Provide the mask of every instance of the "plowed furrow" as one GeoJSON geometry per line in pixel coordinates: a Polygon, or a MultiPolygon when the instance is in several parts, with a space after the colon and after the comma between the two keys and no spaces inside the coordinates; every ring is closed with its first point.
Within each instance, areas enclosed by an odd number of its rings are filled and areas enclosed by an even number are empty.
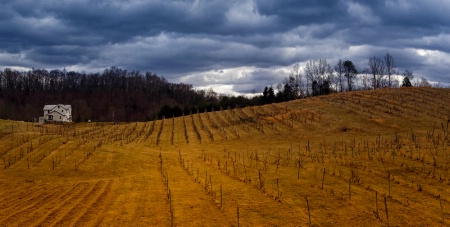
{"type": "Polygon", "coordinates": [[[50,192],[52,190],[45,188],[41,188],[43,189],[39,189],[33,190],[32,188],[29,192],[19,196],[19,195],[12,197],[14,196],[8,197],[10,198],[6,200],[2,200],[2,204],[0,208],[0,217],[4,216],[6,216],[2,214],[9,214],[13,211],[19,209],[24,206],[31,204],[34,201],[40,198],[44,195],[50,192]]]}
{"type": "Polygon", "coordinates": [[[14,204],[13,203],[12,201],[17,200],[18,196],[20,198],[26,198],[31,194],[33,193],[32,189],[31,191],[32,185],[28,184],[26,186],[14,188],[12,189],[7,189],[2,193],[0,195],[1,199],[2,198],[0,206],[0,210],[1,210],[10,206],[14,204]]]}
{"type": "Polygon", "coordinates": [[[67,226],[73,223],[73,221],[79,218],[77,217],[80,213],[80,211],[84,210],[87,205],[93,202],[91,201],[98,197],[99,191],[101,192],[105,186],[106,182],[104,181],[98,181],[86,194],[79,198],[75,200],[73,200],[72,206],[65,212],[60,215],[58,215],[57,219],[55,221],[54,225],[59,226],[67,226]]]}
{"type": "Polygon", "coordinates": [[[81,196],[89,185],[87,184],[78,184],[71,188],[70,192],[64,195],[57,201],[51,206],[45,210],[40,212],[36,212],[31,218],[20,224],[22,226],[42,226],[51,224],[56,218],[58,214],[60,214],[63,209],[71,203],[71,201],[75,200],[81,196]]]}
{"type": "MultiPolygon", "coordinates": [[[[86,206],[84,211],[80,212],[81,215],[79,216],[77,221],[74,224],[74,226],[86,226],[86,224],[90,222],[93,223],[96,221],[100,223],[105,214],[108,207],[108,206],[104,204],[110,204],[111,190],[113,186],[114,182],[113,180],[109,180],[107,184],[103,189],[102,187],[102,192],[87,206],[86,206]]],[[[94,225],[98,227],[98,224],[94,225]]]]}
{"type": "Polygon", "coordinates": [[[29,201],[30,203],[26,205],[22,204],[19,206],[14,207],[9,213],[9,215],[5,215],[3,220],[0,222],[0,226],[4,225],[8,226],[16,222],[16,221],[26,217],[32,212],[36,210],[50,202],[61,193],[61,189],[57,190],[48,190],[43,193],[39,195],[36,201],[29,201]]]}

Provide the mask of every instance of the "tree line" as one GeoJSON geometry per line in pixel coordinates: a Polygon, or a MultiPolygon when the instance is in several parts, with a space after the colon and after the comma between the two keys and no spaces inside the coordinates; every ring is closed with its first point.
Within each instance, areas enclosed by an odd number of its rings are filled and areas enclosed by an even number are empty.
{"type": "Polygon", "coordinates": [[[369,58],[368,65],[360,71],[352,61],[339,59],[333,68],[325,59],[313,60],[309,60],[302,69],[298,63],[294,65],[289,76],[276,86],[277,93],[272,86],[266,86],[261,97],[263,103],[283,102],[295,99],[346,91],[375,89],[417,86],[432,86],[424,77],[419,79],[413,84],[414,77],[413,72],[407,69],[403,72],[397,71],[393,56],[387,52],[382,58],[375,56],[369,58]],[[401,76],[401,81],[398,80],[401,76]]]}

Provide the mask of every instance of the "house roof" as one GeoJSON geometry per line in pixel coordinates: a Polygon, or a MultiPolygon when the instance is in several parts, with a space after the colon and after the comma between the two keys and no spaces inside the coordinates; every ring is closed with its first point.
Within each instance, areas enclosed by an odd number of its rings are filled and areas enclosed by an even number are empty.
{"type": "Polygon", "coordinates": [[[55,105],[45,105],[43,109],[45,111],[49,110],[53,110],[55,108],[59,106],[61,108],[63,108],[67,110],[71,109],[71,105],[68,105],[59,104],[55,105]]]}

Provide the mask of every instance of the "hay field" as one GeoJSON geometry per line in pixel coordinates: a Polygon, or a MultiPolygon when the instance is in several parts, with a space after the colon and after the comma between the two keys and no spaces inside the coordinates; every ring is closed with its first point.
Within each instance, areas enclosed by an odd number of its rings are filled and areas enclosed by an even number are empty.
{"type": "Polygon", "coordinates": [[[31,123],[0,120],[0,226],[254,226],[429,226],[450,225],[450,138],[448,134],[450,119],[450,89],[404,88],[349,92],[262,106],[187,115],[183,117],[146,122],[117,124],[105,123],[85,123],[66,125],[46,125],[39,127],[31,123]]]}

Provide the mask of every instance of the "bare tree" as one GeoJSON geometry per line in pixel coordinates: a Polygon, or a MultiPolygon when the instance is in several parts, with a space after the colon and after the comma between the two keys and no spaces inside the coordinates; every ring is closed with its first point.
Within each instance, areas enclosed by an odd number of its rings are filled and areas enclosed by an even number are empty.
{"type": "Polygon", "coordinates": [[[290,77],[294,78],[293,82],[294,83],[290,85],[293,86],[295,92],[297,97],[303,97],[305,96],[303,88],[304,86],[302,79],[303,81],[303,75],[301,74],[301,70],[299,65],[297,62],[293,67],[290,74],[290,77]]]}
{"type": "Polygon", "coordinates": [[[420,87],[432,87],[432,86],[426,78],[423,77],[422,76],[418,85],[420,87]]]}
{"type": "Polygon", "coordinates": [[[283,87],[282,83],[278,83],[276,87],[277,89],[277,93],[280,93],[281,92],[283,87]]]}
{"type": "Polygon", "coordinates": [[[328,84],[330,88],[329,90],[329,94],[332,90],[333,87],[336,92],[337,90],[337,79],[333,69],[329,64],[327,64],[326,79],[327,82],[328,80],[328,84]]]}
{"type": "Polygon", "coordinates": [[[307,93],[308,97],[310,95],[309,90],[309,84],[311,84],[311,86],[314,81],[316,81],[319,87],[324,83],[325,80],[329,85],[329,74],[330,76],[331,67],[327,63],[325,59],[321,59],[317,60],[312,60],[308,61],[305,67],[305,74],[307,81],[307,93]]]}
{"type": "Polygon", "coordinates": [[[383,60],[379,58],[374,56],[369,59],[369,63],[368,64],[371,75],[372,73],[373,78],[372,80],[374,89],[377,89],[381,87],[382,78],[384,74],[385,70],[385,65],[383,60]]]}
{"type": "Polygon", "coordinates": [[[363,91],[364,90],[369,90],[371,86],[372,82],[372,79],[370,77],[370,72],[369,68],[365,67],[367,68],[364,68],[361,72],[362,76],[360,77],[362,77],[361,82],[363,91]]]}
{"type": "Polygon", "coordinates": [[[337,63],[334,68],[334,69],[336,73],[337,78],[337,82],[339,89],[340,92],[344,91],[343,90],[344,68],[344,64],[342,60],[340,58],[337,63]]]}
{"type": "Polygon", "coordinates": [[[310,60],[306,63],[305,70],[305,74],[307,83],[306,84],[306,90],[307,96],[310,96],[310,84],[317,78],[318,70],[318,60],[310,60]]]}
{"type": "Polygon", "coordinates": [[[390,87],[392,86],[391,77],[395,72],[395,67],[393,56],[388,53],[384,56],[385,66],[386,73],[388,77],[388,87],[390,87]]]}

